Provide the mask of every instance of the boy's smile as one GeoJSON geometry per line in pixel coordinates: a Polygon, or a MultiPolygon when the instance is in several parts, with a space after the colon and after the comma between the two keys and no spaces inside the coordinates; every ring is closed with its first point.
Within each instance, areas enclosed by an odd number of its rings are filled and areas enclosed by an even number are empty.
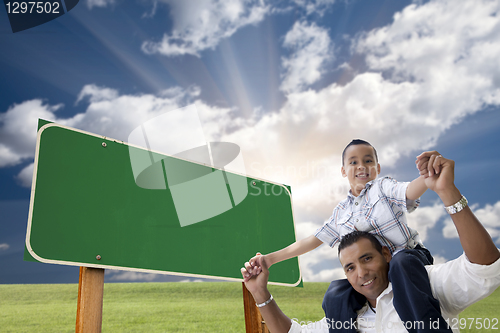
{"type": "Polygon", "coordinates": [[[358,196],[367,183],[372,180],[376,179],[376,178],[380,172],[380,166],[376,159],[373,147],[363,144],[353,145],[345,149],[344,164],[341,169],[342,175],[348,178],[351,187],[351,191],[354,196],[358,196]]]}

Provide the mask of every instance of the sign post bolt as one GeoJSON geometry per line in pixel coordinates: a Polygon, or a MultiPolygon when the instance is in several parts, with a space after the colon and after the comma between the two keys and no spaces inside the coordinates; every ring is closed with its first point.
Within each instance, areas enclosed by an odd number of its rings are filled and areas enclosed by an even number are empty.
{"type": "Polygon", "coordinates": [[[97,255],[96,258],[97,260],[101,260],[101,255],[97,255]]]}

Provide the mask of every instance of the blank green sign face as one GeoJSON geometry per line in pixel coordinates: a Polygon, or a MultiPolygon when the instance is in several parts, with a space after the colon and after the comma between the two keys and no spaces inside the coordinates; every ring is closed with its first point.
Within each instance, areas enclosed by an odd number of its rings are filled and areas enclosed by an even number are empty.
{"type": "MultiPolygon", "coordinates": [[[[257,252],[268,253],[287,246],[295,241],[295,236],[290,191],[286,186],[236,174],[219,169],[156,153],[118,141],[55,124],[49,123],[39,128],[35,163],[34,180],[29,213],[26,247],[30,255],[38,261],[46,263],[116,269],[241,280],[240,267],[257,252]],[[134,163],[141,156],[149,158],[152,165],[139,168],[134,163]]],[[[275,265],[271,268],[270,281],[278,284],[297,285],[301,279],[298,260],[294,258],[275,265]]]]}

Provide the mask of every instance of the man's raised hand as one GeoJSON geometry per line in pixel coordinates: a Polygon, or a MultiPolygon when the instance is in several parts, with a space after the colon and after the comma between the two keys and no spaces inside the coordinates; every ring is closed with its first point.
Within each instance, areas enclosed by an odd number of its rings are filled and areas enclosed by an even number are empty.
{"type": "Polygon", "coordinates": [[[424,177],[426,186],[437,193],[447,190],[454,186],[454,169],[455,161],[445,158],[436,151],[429,151],[421,154],[417,157],[417,165],[421,167],[419,169],[424,177]],[[422,173],[426,168],[428,172],[422,173]],[[425,163],[426,159],[428,163],[425,163]],[[422,163],[418,163],[420,160],[422,163]]]}
{"type": "Polygon", "coordinates": [[[268,280],[269,272],[267,265],[265,261],[265,256],[263,256],[258,252],[257,255],[251,259],[257,258],[258,268],[251,266],[250,262],[246,262],[241,269],[242,276],[244,280],[245,284],[247,288],[252,294],[266,288],[268,280]]]}

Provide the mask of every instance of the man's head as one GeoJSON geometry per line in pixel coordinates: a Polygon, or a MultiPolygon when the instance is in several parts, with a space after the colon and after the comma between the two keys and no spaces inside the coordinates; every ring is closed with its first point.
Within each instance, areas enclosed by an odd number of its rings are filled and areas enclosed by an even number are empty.
{"type": "Polygon", "coordinates": [[[358,196],[359,194],[368,182],[375,179],[380,172],[380,165],[378,162],[378,157],[375,148],[369,143],[363,140],[355,139],[347,145],[342,154],[342,163],[341,172],[343,176],[348,178],[353,195],[358,196]]]}
{"type": "Polygon", "coordinates": [[[376,299],[387,287],[389,282],[388,277],[389,263],[392,257],[388,247],[382,247],[378,240],[371,234],[366,232],[356,231],[343,237],[339,245],[339,259],[349,282],[356,291],[365,296],[372,306],[376,306],[376,299]]]}

